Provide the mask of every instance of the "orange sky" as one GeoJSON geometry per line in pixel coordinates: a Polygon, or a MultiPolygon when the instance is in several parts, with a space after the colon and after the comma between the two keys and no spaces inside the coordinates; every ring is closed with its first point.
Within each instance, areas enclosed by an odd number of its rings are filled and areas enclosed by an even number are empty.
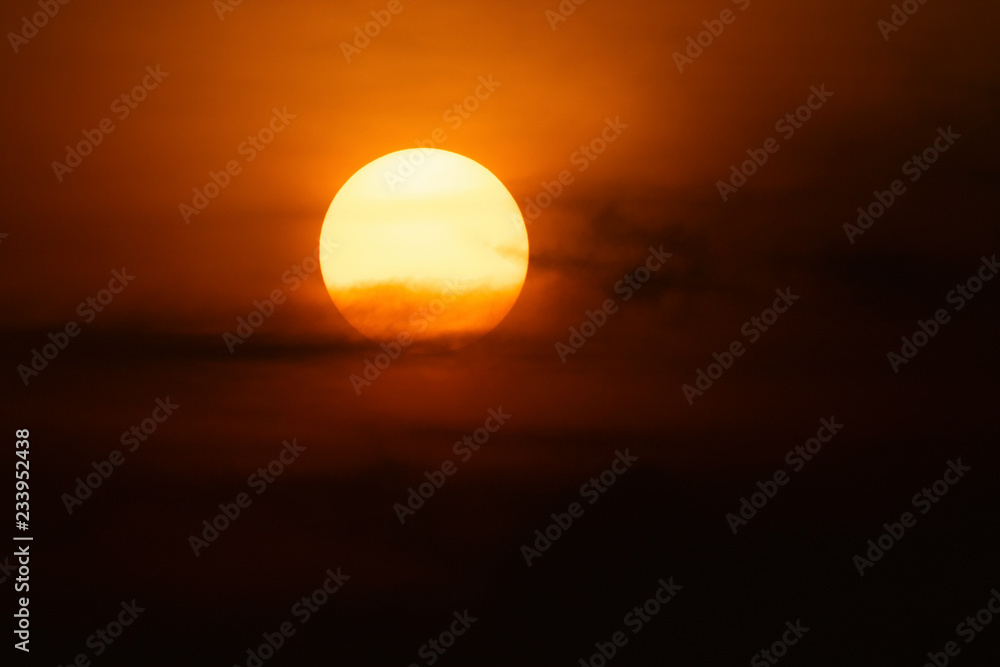
{"type": "MultiPolygon", "coordinates": [[[[143,267],[128,310],[155,328],[212,331],[231,318],[229,304],[258,297],[290,265],[310,252],[329,201],[348,176],[377,156],[412,145],[442,127],[448,137],[441,147],[467,155],[496,173],[522,204],[570,164],[572,152],[600,133],[606,117],[619,118],[629,127],[530,230],[535,255],[573,263],[590,255],[575,212],[602,210],[615,203],[648,204],[616,227],[711,232],[708,217],[720,213],[713,185],[743,153],[773,134],[773,121],[805,101],[810,85],[825,83],[836,96],[774,159],[726,214],[760,196],[797,196],[836,178],[857,179],[849,203],[811,208],[799,215],[832,227],[912,149],[911,135],[932,137],[939,123],[953,123],[973,133],[989,132],[992,114],[987,16],[996,8],[960,3],[946,12],[929,9],[886,44],[874,26],[883,8],[862,2],[838,3],[826,9],[789,2],[754,3],[681,75],[670,57],[716,13],[703,3],[587,3],[553,32],[544,17],[545,3],[517,2],[476,11],[475,20],[463,20],[464,2],[411,3],[349,64],[338,49],[373,8],[365,2],[244,3],[220,22],[210,2],[177,2],[169,13],[122,2],[67,6],[3,67],[4,86],[12,92],[4,141],[9,245],[3,272],[16,276],[32,266],[47,277],[16,296],[7,313],[20,325],[60,320],[115,265],[143,267]],[[296,118],[191,225],[184,225],[176,207],[233,158],[245,136],[267,125],[273,107],[288,109],[296,118]],[[110,112],[111,102],[141,81],[146,65],[160,65],[169,75],[63,183],[56,182],[50,163],[110,112]],[[492,75],[501,85],[455,130],[444,113],[476,90],[478,77],[492,75]],[[967,85],[946,98],[937,95],[934,79],[951,75],[957,62],[967,85]],[[983,34],[952,38],[954,25],[983,34]],[[705,203],[698,212],[682,205],[705,203]]],[[[738,234],[797,234],[803,223],[746,210],[738,234]]],[[[3,26],[16,25],[25,9],[12,4],[4,9],[3,26]]],[[[969,170],[976,171],[974,148],[968,147],[969,170]]],[[[120,308],[108,318],[130,316],[120,308]]]]}
{"type": "MultiPolygon", "coordinates": [[[[220,21],[208,2],[179,3],[169,14],[123,2],[66,6],[3,68],[4,85],[12,90],[4,148],[7,213],[0,271],[10,286],[4,326],[17,331],[41,331],[77,318],[76,305],[106,285],[110,270],[125,267],[138,277],[125,293],[87,328],[109,336],[180,336],[228,359],[220,336],[278,287],[290,297],[239,353],[266,345],[361,345],[342,367],[354,370],[370,351],[336,312],[317,272],[301,282],[287,273],[313,253],[328,202],[351,173],[378,156],[436,137],[439,146],[476,159],[504,182],[524,211],[566,169],[573,179],[529,227],[531,258],[527,282],[516,307],[492,338],[558,364],[551,347],[657,244],[676,254],[665,269],[574,364],[603,370],[599,349],[613,350],[627,341],[687,375],[750,314],[746,309],[781,284],[863,298],[836,280],[838,264],[876,260],[889,242],[919,262],[941,255],[934,238],[948,230],[948,254],[959,266],[982,249],[983,215],[952,216],[944,227],[932,204],[948,191],[976,211],[982,195],[972,193],[993,155],[985,150],[996,108],[984,10],[969,3],[943,11],[930,6],[887,43],[874,26],[883,9],[860,2],[823,6],[753,2],[718,38],[680,74],[671,55],[718,13],[702,3],[604,3],[593,1],[551,30],[540,2],[521,2],[482,9],[467,21],[463,2],[409,3],[349,64],[338,47],[373,9],[366,3],[243,4],[220,21]],[[914,220],[882,236],[870,233],[858,249],[846,245],[840,227],[875,187],[887,185],[906,156],[933,140],[937,126],[951,124],[971,137],[904,203],[914,220]],[[715,182],[775,132],[774,122],[806,101],[812,86],[821,84],[834,94],[729,203],[720,202],[715,182]],[[74,171],[57,180],[50,164],[108,116],[116,127],[74,171]],[[185,222],[177,207],[235,159],[241,170],[204,211],[185,222]],[[169,73],[124,120],[111,103],[145,78],[147,65],[169,73]],[[244,141],[270,122],[275,109],[293,116],[251,162],[244,141]],[[578,151],[609,126],[620,127],[605,151],[590,162],[578,151]],[[941,97],[937,80],[952,76],[958,62],[963,87],[941,97]],[[479,89],[479,108],[461,118],[453,108],[479,89]],[[985,36],[953,39],[955,24],[985,36]]],[[[499,354],[487,337],[467,358],[499,354]]],[[[3,24],[15,24],[22,9],[7,7],[3,24]]],[[[337,391],[351,391],[342,370],[336,373],[337,391]]]]}
{"type": "MultiPolygon", "coordinates": [[[[74,599],[120,593],[105,581],[141,582],[188,631],[209,634],[217,665],[231,659],[261,615],[283,607],[285,591],[332,552],[368,577],[336,628],[362,664],[403,664],[413,656],[375,636],[422,616],[425,600],[451,605],[456,592],[491,590],[504,626],[472,665],[515,664],[495,646],[538,630],[548,607],[522,601],[538,592],[573,601],[543,580],[591,570],[627,570],[632,578],[677,561],[717,588],[682,615],[691,622],[751,607],[730,601],[732,573],[799,566],[784,584],[797,605],[805,585],[845,589],[812,565],[815,552],[838,554],[830,531],[878,524],[960,445],[987,460],[995,432],[996,344],[998,284],[962,312],[904,374],[889,370],[885,353],[944,303],[947,291],[995,252],[1000,6],[969,0],[928,2],[886,41],[876,24],[892,12],[892,1],[692,0],[665,2],[587,0],[553,30],[545,15],[559,0],[401,0],[403,9],[348,63],[340,47],[388,1],[244,1],[220,19],[210,0],[155,3],[70,1],[17,50],[0,46],[4,112],[0,269],[5,410],[37,428],[43,471],[37,510],[49,520],[50,612],[77,632],[74,599]],[[495,330],[464,349],[441,353],[408,352],[365,384],[356,383],[383,350],[354,331],[335,309],[318,271],[308,272],[330,201],[348,178],[372,159],[428,141],[477,161],[502,181],[530,221],[528,278],[510,314],[495,330]],[[731,560],[722,509],[831,413],[848,421],[850,432],[779,522],[778,527],[731,560]],[[557,559],[524,576],[515,545],[622,446],[641,455],[635,486],[597,512],[582,561],[557,559]],[[310,447],[279,492],[210,560],[191,563],[181,536],[288,438],[310,447]],[[513,417],[412,532],[400,532],[390,504],[499,405],[513,417]],[[66,517],[58,495],[166,395],[182,406],[79,517],[66,517]],[[681,391],[786,288],[801,298],[694,406],[681,391]],[[842,229],[939,136],[939,127],[961,137],[863,236],[850,243],[842,229]],[[26,387],[16,369],[71,320],[82,330],[26,387]],[[773,137],[779,148],[724,202],[716,183],[773,137]],[[736,18],[679,73],[674,55],[726,9],[736,18]],[[562,361],[557,347],[611,298],[617,308],[581,349],[562,361]],[[71,172],[52,167],[105,118],[114,128],[71,172]],[[810,99],[817,88],[832,94],[791,137],[775,125],[810,99]],[[259,303],[272,299],[274,311],[244,343],[226,339],[259,303]],[[672,253],[638,291],[620,286],[654,252],[672,253]],[[135,276],[90,322],[87,300],[116,289],[114,271],[135,276]],[[211,178],[225,185],[197,215],[180,211],[211,178]],[[130,108],[118,98],[146,80],[145,99],[130,108]],[[624,566],[608,554],[625,547],[644,567],[624,566]],[[834,502],[846,489],[865,498],[849,508],[834,502]],[[63,553],[83,554],[83,565],[59,568],[63,553]],[[384,605],[393,612],[376,626],[369,611],[384,605]],[[270,142],[256,149],[248,138],[265,128],[270,142]]],[[[988,558],[994,549],[953,547],[948,535],[930,537],[949,552],[909,563],[914,582],[943,559],[988,558]]],[[[38,8],[35,0],[15,0],[0,9],[5,36],[38,8]]],[[[169,665],[178,634],[168,622],[143,637],[169,665]]],[[[881,629],[882,608],[826,608],[881,629]]],[[[738,582],[763,601],[777,586],[763,577],[738,582]]],[[[600,604],[617,610],[625,587],[609,579],[600,604]]],[[[536,653],[545,665],[573,663],[572,654],[536,653]]],[[[893,599],[908,605],[915,589],[902,577],[893,599]]],[[[941,519],[984,526],[972,510],[941,519]]]]}

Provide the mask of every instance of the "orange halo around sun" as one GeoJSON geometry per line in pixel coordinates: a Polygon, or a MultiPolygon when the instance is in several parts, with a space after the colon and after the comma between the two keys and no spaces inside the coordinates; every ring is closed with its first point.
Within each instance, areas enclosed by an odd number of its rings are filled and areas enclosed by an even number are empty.
{"type": "Polygon", "coordinates": [[[490,171],[469,158],[444,150],[420,148],[398,151],[377,159],[356,172],[337,193],[326,215],[320,236],[321,269],[329,294],[348,322],[363,335],[377,341],[418,341],[454,348],[470,343],[492,330],[512,308],[524,283],[528,261],[528,239],[524,222],[514,198],[490,171]]]}

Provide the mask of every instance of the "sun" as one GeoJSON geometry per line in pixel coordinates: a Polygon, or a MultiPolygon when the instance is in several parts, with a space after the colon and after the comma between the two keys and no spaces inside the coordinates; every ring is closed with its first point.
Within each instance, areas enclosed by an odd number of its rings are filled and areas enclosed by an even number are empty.
{"type": "Polygon", "coordinates": [[[398,151],[377,159],[357,171],[336,194],[325,217],[320,237],[321,269],[331,299],[349,323],[363,335],[376,341],[421,342],[452,349],[469,344],[492,330],[510,312],[523,286],[528,266],[528,236],[519,207],[504,185],[486,168],[466,157],[439,149],[420,148],[398,151]]]}

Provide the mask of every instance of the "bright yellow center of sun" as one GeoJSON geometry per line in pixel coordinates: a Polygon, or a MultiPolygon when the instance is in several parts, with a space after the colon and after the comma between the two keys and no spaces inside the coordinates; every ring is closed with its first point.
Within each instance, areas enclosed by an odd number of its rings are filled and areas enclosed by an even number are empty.
{"type": "Polygon", "coordinates": [[[506,316],[519,295],[527,270],[529,240],[518,205],[502,183],[487,169],[470,159],[448,151],[418,148],[395,152],[373,161],[354,174],[337,193],[327,213],[319,240],[322,274],[334,304],[354,328],[373,340],[421,341],[452,348],[467,344],[493,329],[506,316]]]}

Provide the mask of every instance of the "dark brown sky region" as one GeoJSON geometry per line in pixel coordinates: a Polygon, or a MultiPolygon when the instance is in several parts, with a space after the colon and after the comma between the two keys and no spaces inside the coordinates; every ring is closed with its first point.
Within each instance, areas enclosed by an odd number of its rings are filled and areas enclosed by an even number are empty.
{"type": "MultiPolygon", "coordinates": [[[[11,530],[0,549],[0,578],[10,665],[500,667],[780,664],[784,666],[993,665],[1000,652],[997,413],[1000,240],[997,230],[999,84],[996,4],[973,2],[525,0],[503,3],[416,0],[103,2],[14,0],[3,5],[3,215],[0,221],[4,465],[16,470],[18,429],[30,430],[30,530],[11,530]],[[320,229],[332,198],[353,173],[379,156],[420,145],[456,152],[485,166],[509,189],[526,219],[530,248],[527,278],[512,311],[494,330],[468,346],[446,351],[381,346],[358,334],[336,310],[317,267],[320,229]],[[31,535],[30,590],[17,591],[16,535],[31,535]],[[20,597],[30,596],[30,653],[14,647],[20,597]]],[[[5,472],[6,511],[13,515],[14,478],[5,472]]]]}

